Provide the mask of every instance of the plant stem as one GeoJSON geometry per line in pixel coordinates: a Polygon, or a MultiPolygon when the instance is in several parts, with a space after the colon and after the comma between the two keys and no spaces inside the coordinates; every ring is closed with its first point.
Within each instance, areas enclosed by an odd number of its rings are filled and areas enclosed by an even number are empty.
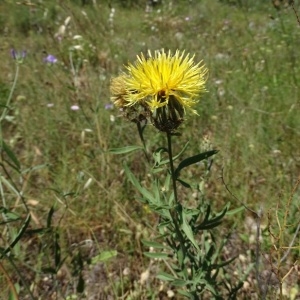
{"type": "MultiPolygon", "coordinates": [[[[15,89],[18,77],[19,71],[19,65],[17,62],[16,66],[16,70],[14,79],[12,87],[10,91],[10,93],[7,100],[5,107],[1,115],[0,120],[0,126],[3,120],[6,116],[6,115],[8,108],[9,105],[12,98],[13,93],[15,89]]],[[[1,136],[2,138],[2,135],[1,136]]]]}
{"type": "Polygon", "coordinates": [[[172,146],[171,138],[172,136],[170,132],[167,132],[168,148],[169,160],[170,164],[170,168],[172,179],[173,188],[174,194],[175,203],[178,204],[178,199],[177,192],[176,181],[174,167],[173,161],[172,146]]]}
{"type": "Polygon", "coordinates": [[[136,122],[139,135],[140,139],[142,142],[143,146],[143,150],[148,163],[150,163],[150,160],[146,150],[146,144],[145,140],[143,136],[143,129],[140,122],[136,122]]]}

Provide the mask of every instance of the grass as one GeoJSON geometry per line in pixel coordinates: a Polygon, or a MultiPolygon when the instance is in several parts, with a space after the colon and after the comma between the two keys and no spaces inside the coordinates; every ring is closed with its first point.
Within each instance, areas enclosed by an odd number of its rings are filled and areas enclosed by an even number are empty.
{"type": "MultiPolygon", "coordinates": [[[[127,62],[132,62],[138,53],[162,48],[174,50],[178,48],[195,54],[195,59],[204,61],[209,70],[207,91],[197,107],[200,117],[194,116],[188,118],[182,127],[182,137],[174,147],[178,151],[186,140],[192,141],[186,155],[200,151],[205,138],[221,152],[215,156],[212,172],[206,184],[206,195],[216,210],[220,210],[229,200],[233,209],[244,204],[255,212],[261,211],[262,235],[260,269],[271,270],[270,252],[276,240],[268,231],[268,214],[281,218],[288,209],[288,226],[279,228],[275,217],[271,221],[276,234],[282,230],[286,233],[283,243],[286,247],[292,239],[300,219],[297,190],[290,196],[299,175],[300,164],[299,139],[300,130],[298,81],[300,76],[298,41],[300,37],[299,24],[292,8],[288,5],[277,10],[269,3],[234,1],[207,1],[174,2],[166,1],[147,14],[143,5],[123,6],[116,2],[83,5],[74,1],[41,3],[37,1],[16,4],[11,1],[0,3],[1,47],[0,102],[5,105],[14,77],[15,63],[9,55],[10,48],[28,51],[21,69],[7,117],[2,123],[3,140],[14,152],[21,165],[21,170],[30,169],[21,176],[5,161],[11,159],[2,151],[2,175],[22,193],[29,207],[32,218],[27,231],[11,253],[16,268],[6,259],[1,259],[0,298],[7,299],[12,290],[8,283],[14,284],[20,299],[30,299],[21,278],[27,283],[36,299],[71,299],[72,295],[78,299],[111,299],[165,299],[172,288],[166,284],[162,285],[155,277],[160,265],[144,257],[140,239],[152,237],[158,219],[135,199],[139,196],[124,174],[122,163],[127,162],[135,175],[149,185],[147,166],[138,152],[117,156],[106,153],[110,148],[141,144],[134,125],[121,118],[117,109],[104,109],[110,101],[109,85],[111,77],[117,76],[127,62]],[[43,59],[49,54],[55,55],[59,61],[55,64],[46,64],[43,59]],[[83,295],[76,291],[76,285],[81,278],[86,283],[83,295]],[[140,277],[149,269],[150,277],[141,285],[140,277]],[[232,195],[228,192],[221,180],[222,175],[232,195]],[[71,110],[72,105],[78,105],[80,110],[71,110]],[[101,252],[112,258],[100,257],[101,252]],[[80,46],[83,50],[76,50],[73,46],[80,46]],[[61,257],[55,259],[60,248],[61,257]]],[[[257,261],[256,244],[256,222],[251,213],[246,211],[227,218],[221,233],[231,233],[231,241],[226,250],[240,256],[234,266],[239,270],[231,276],[240,277],[251,262],[257,261]]],[[[255,271],[251,270],[237,299],[256,299],[263,293],[255,279],[255,271]]],[[[3,185],[7,210],[15,213],[24,220],[26,213],[20,199],[9,186],[3,185]]],[[[1,249],[5,248],[8,234],[15,238],[23,223],[19,220],[2,227],[1,249]]],[[[147,143],[152,150],[165,142],[158,131],[150,126],[146,129],[147,143]]],[[[292,296],[299,283],[296,271],[292,271],[286,282],[286,299],[299,299],[292,296]]],[[[282,270],[288,270],[299,257],[299,247],[291,250],[282,270]]],[[[185,176],[201,181],[201,170],[194,169],[185,176]]],[[[269,299],[279,288],[272,276],[274,288],[270,287],[269,299]]],[[[299,245],[299,233],[293,246],[299,245]]],[[[175,290],[175,299],[180,299],[175,290]]]]}

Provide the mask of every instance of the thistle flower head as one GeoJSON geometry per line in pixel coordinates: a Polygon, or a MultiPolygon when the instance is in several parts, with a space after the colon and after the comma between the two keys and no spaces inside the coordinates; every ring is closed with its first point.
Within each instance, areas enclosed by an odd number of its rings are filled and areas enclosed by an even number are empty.
{"type": "Polygon", "coordinates": [[[207,70],[201,61],[195,65],[194,61],[194,57],[177,50],[174,55],[170,51],[166,52],[163,50],[156,51],[152,54],[149,50],[147,59],[143,54],[137,57],[136,63],[127,65],[127,73],[120,76],[118,80],[122,80],[122,93],[117,93],[117,81],[113,82],[113,86],[111,89],[113,93],[113,100],[118,107],[121,102],[121,107],[136,107],[140,105],[147,108],[150,112],[150,118],[155,126],[162,131],[174,131],[182,122],[187,108],[196,113],[193,107],[199,100],[199,95],[205,91],[205,86],[207,70]]]}
{"type": "Polygon", "coordinates": [[[129,76],[125,78],[126,89],[135,90],[136,93],[127,95],[126,100],[130,106],[141,101],[146,101],[151,109],[153,111],[158,108],[168,105],[170,99],[176,99],[184,108],[191,108],[197,101],[198,95],[205,90],[204,85],[206,80],[205,76],[208,70],[200,63],[194,64],[194,56],[190,58],[189,54],[185,55],[184,51],[180,53],[178,49],[173,56],[170,50],[167,54],[164,50],[155,52],[153,57],[150,51],[148,53],[149,57],[145,58],[143,54],[139,55],[135,64],[129,64],[127,68],[129,76]]]}

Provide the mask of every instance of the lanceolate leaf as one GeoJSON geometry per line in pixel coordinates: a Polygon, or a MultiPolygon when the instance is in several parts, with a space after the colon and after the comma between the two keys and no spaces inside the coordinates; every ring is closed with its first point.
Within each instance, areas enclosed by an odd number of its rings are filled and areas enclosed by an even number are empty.
{"type": "Polygon", "coordinates": [[[243,206],[239,207],[238,208],[227,211],[226,215],[233,215],[240,212],[241,211],[245,209],[245,207],[243,206]]]}
{"type": "Polygon", "coordinates": [[[144,255],[150,258],[155,259],[168,259],[169,257],[170,256],[166,253],[158,253],[148,252],[144,252],[144,255]]]}
{"type": "Polygon", "coordinates": [[[193,231],[186,218],[186,216],[183,210],[182,211],[182,230],[183,230],[187,237],[190,241],[195,247],[198,251],[200,251],[199,247],[194,237],[193,232],[193,231]]]}
{"type": "MultiPolygon", "coordinates": [[[[217,226],[221,223],[223,218],[225,215],[227,211],[229,206],[226,206],[221,213],[220,213],[216,216],[209,219],[209,215],[207,213],[205,217],[205,218],[202,223],[198,225],[195,227],[197,231],[200,230],[204,230],[211,229],[217,226]]],[[[209,208],[207,211],[208,212],[210,212],[210,205],[209,208]]]]}
{"type": "Polygon", "coordinates": [[[155,199],[151,193],[141,186],[137,179],[136,178],[130,170],[126,164],[124,164],[124,169],[126,174],[128,178],[132,183],[138,190],[142,195],[152,203],[156,202],[155,201],[155,199]]]}
{"type": "Polygon", "coordinates": [[[170,249],[170,247],[166,245],[163,245],[157,242],[150,241],[144,240],[142,240],[142,242],[145,246],[154,248],[155,249],[166,249],[166,248],[170,249]]]}
{"type": "Polygon", "coordinates": [[[6,143],[2,140],[2,145],[1,145],[3,149],[6,153],[10,159],[11,160],[10,164],[13,168],[19,172],[20,172],[20,164],[17,158],[14,153],[6,143]]]}
{"type": "Polygon", "coordinates": [[[178,178],[179,174],[182,169],[191,165],[199,162],[206,159],[215,154],[219,152],[216,150],[212,150],[187,158],[180,162],[176,170],[175,171],[175,177],[178,178]]]}
{"type": "Polygon", "coordinates": [[[114,257],[118,254],[116,250],[107,250],[109,251],[104,251],[102,252],[98,255],[92,258],[91,263],[93,265],[94,265],[100,262],[104,262],[114,257]]]}
{"type": "Polygon", "coordinates": [[[173,281],[177,279],[178,278],[176,278],[172,275],[165,272],[162,272],[162,271],[158,273],[157,278],[164,281],[173,281]]]}
{"type": "Polygon", "coordinates": [[[28,227],[31,220],[31,216],[28,212],[28,214],[23,224],[16,237],[12,242],[1,254],[0,259],[6,255],[6,254],[10,252],[13,247],[14,249],[14,247],[22,237],[24,234],[27,228],[28,227]]]}
{"type": "Polygon", "coordinates": [[[141,150],[144,148],[140,146],[125,146],[127,147],[117,148],[112,148],[108,150],[108,153],[115,154],[123,154],[133,152],[131,151],[141,150]]]}

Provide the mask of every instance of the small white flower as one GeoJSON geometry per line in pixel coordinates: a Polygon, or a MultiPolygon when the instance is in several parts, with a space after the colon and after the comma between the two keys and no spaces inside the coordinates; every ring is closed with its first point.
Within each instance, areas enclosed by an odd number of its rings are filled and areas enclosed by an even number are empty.
{"type": "Polygon", "coordinates": [[[72,105],[71,108],[71,110],[76,111],[80,109],[81,108],[77,105],[72,105]]]}
{"type": "Polygon", "coordinates": [[[68,25],[71,19],[71,17],[69,16],[65,19],[64,24],[65,26],[69,26],[68,25]]]}
{"type": "Polygon", "coordinates": [[[148,269],[142,273],[140,277],[140,284],[143,285],[148,281],[150,274],[149,270],[148,269]]]}
{"type": "Polygon", "coordinates": [[[73,40],[78,40],[83,39],[81,35],[75,35],[73,38],[73,40]]]}

